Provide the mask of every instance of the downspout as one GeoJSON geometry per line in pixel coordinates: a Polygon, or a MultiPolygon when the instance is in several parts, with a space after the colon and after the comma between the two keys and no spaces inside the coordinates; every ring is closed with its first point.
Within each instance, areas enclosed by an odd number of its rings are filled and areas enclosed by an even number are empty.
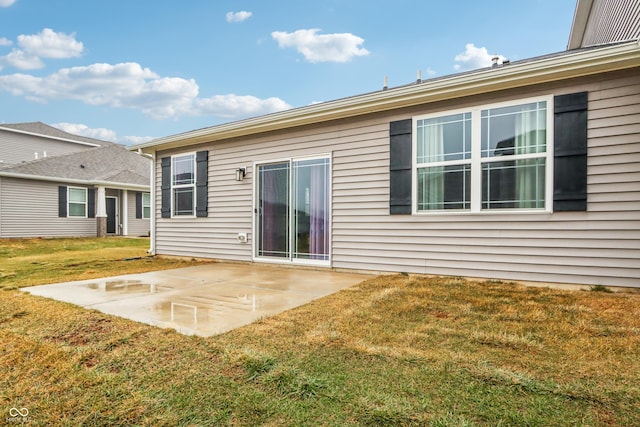
{"type": "Polygon", "coordinates": [[[156,210],[155,206],[156,202],[156,184],[155,180],[156,158],[155,151],[150,154],[144,153],[143,154],[142,149],[138,149],[137,153],[142,156],[149,158],[152,162],[152,166],[150,169],[150,208],[151,212],[150,219],[150,246],[147,252],[148,254],[155,255],[156,253],[156,210]]]}

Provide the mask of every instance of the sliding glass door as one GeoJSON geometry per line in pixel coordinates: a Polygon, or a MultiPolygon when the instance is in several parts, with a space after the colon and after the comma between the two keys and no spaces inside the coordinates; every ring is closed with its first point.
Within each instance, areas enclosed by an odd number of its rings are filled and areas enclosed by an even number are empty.
{"type": "Polygon", "coordinates": [[[285,258],[289,257],[290,251],[290,209],[289,204],[290,184],[290,166],[288,162],[258,166],[258,173],[258,249],[258,256],[285,258]]]}
{"type": "Polygon", "coordinates": [[[293,245],[292,258],[297,259],[307,259],[329,261],[329,158],[322,158],[309,160],[293,161],[292,198],[292,229],[293,245]]]}
{"type": "Polygon", "coordinates": [[[309,159],[297,159],[274,163],[257,165],[256,204],[256,256],[260,258],[297,262],[326,264],[329,260],[329,193],[330,159],[326,157],[309,159]]]}

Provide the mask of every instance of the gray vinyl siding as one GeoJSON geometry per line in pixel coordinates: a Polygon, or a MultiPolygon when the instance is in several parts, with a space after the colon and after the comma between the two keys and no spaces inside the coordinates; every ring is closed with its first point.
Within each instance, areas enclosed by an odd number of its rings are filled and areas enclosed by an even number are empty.
{"type": "Polygon", "coordinates": [[[128,236],[148,236],[150,228],[150,219],[136,219],[136,191],[127,191],[127,205],[128,227],[128,236]]]}
{"type": "Polygon", "coordinates": [[[4,238],[19,237],[58,237],[75,236],[80,237],[96,235],[96,218],[58,218],[58,186],[62,184],[31,180],[0,177],[0,237],[4,238]]]}
{"type": "Polygon", "coordinates": [[[275,133],[157,153],[156,180],[157,254],[252,261],[253,168],[242,183],[234,180],[234,169],[260,162],[292,157],[332,154],[331,266],[335,268],[395,272],[406,272],[528,281],[640,287],[640,72],[632,72],[572,81],[571,85],[554,84],[493,94],[464,101],[450,101],[275,133]],[[589,91],[588,156],[588,212],[406,215],[389,215],[389,122],[440,111],[536,96],[589,91]],[[208,218],[160,219],[160,158],[177,153],[209,149],[209,169],[208,218]],[[238,243],[238,232],[249,233],[249,243],[238,243]]]}
{"type": "Polygon", "coordinates": [[[0,129],[0,164],[14,164],[26,161],[36,160],[35,153],[38,153],[38,158],[45,158],[45,151],[47,157],[51,157],[59,155],[71,153],[92,148],[91,146],[62,141],[31,135],[12,132],[0,129]]]}
{"type": "Polygon", "coordinates": [[[591,46],[608,43],[636,39],[640,37],[640,1],[636,0],[594,0],[583,38],[582,46],[591,46]]]}

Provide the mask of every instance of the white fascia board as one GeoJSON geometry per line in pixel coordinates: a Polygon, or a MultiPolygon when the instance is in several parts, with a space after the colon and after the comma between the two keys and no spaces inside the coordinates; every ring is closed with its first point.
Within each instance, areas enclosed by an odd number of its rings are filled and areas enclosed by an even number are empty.
{"type": "Polygon", "coordinates": [[[31,132],[0,126],[0,130],[22,134],[39,137],[41,138],[73,143],[80,145],[95,147],[99,147],[102,145],[82,141],[64,138],[47,135],[31,132]]]}
{"type": "Polygon", "coordinates": [[[308,106],[206,128],[161,138],[129,147],[132,150],[141,150],[145,152],[168,149],[289,128],[400,108],[503,90],[632,68],[640,66],[640,46],[638,42],[633,42],[548,56],[534,60],[504,65],[475,72],[460,74],[424,82],[308,106]]]}
{"type": "Polygon", "coordinates": [[[150,186],[141,185],[97,180],[85,180],[66,178],[35,175],[7,172],[0,172],[0,177],[35,180],[81,185],[103,186],[109,188],[117,189],[149,192],[150,186]]]}

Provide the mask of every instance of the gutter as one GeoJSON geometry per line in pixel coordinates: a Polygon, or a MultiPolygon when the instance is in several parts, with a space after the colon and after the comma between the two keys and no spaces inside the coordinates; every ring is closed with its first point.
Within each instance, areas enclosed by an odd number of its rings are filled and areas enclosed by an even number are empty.
{"type": "Polygon", "coordinates": [[[419,83],[292,109],[161,138],[129,147],[130,150],[161,149],[177,148],[200,143],[210,142],[345,118],[480,94],[585,76],[637,67],[640,67],[640,47],[637,41],[584,50],[564,52],[535,59],[512,63],[496,68],[483,69],[478,71],[429,80],[419,83]]]}
{"type": "Polygon", "coordinates": [[[72,184],[102,186],[112,188],[123,189],[135,191],[149,191],[149,186],[126,183],[121,183],[110,181],[92,180],[86,180],[67,178],[43,176],[41,175],[32,175],[19,173],[5,172],[0,171],[0,177],[24,179],[44,181],[72,184]]]}

